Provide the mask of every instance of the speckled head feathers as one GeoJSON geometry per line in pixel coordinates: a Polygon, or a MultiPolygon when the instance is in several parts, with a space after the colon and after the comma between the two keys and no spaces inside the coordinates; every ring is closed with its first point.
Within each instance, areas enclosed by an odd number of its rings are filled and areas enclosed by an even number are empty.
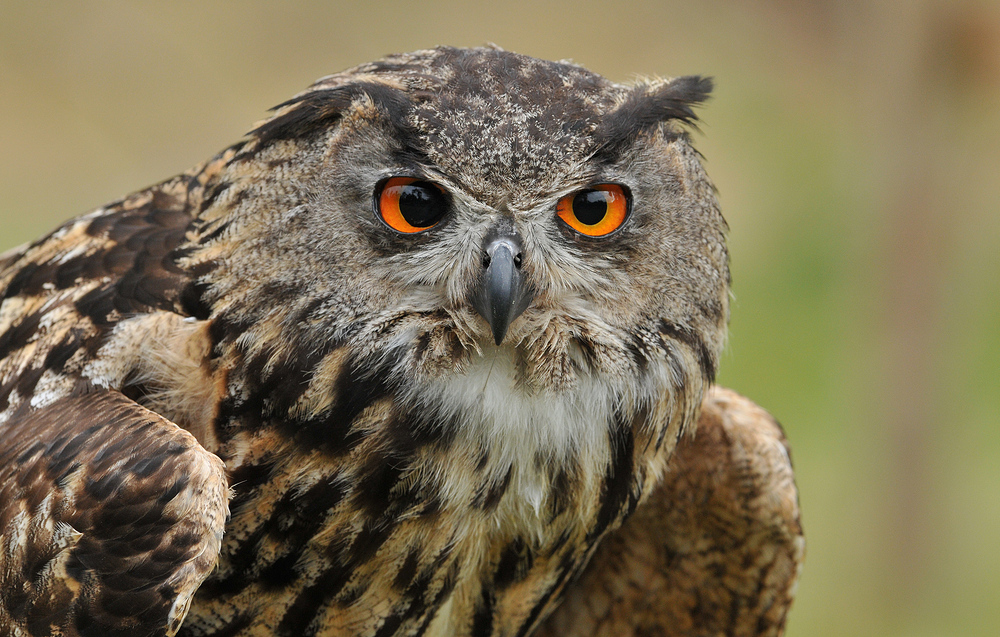
{"type": "Polygon", "coordinates": [[[712,88],[711,79],[693,76],[628,87],[612,83],[597,74],[567,62],[550,62],[493,48],[463,49],[441,48],[393,56],[321,79],[304,92],[275,108],[277,114],[252,131],[261,142],[301,135],[340,117],[358,98],[368,98],[384,115],[413,153],[427,155],[448,173],[461,176],[464,186],[481,195],[548,176],[552,166],[579,163],[600,151],[609,155],[629,144],[651,127],[671,119],[689,123],[697,119],[691,107],[704,102],[712,88]]]}

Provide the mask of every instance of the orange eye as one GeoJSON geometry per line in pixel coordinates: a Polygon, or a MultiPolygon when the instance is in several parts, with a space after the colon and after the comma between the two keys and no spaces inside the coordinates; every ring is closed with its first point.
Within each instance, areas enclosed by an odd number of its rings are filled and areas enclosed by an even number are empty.
{"type": "Polygon", "coordinates": [[[410,234],[421,232],[435,225],[449,209],[448,197],[442,188],[431,182],[408,177],[393,177],[383,183],[376,199],[377,212],[385,223],[398,232],[410,234]]]}
{"type": "Polygon", "coordinates": [[[565,223],[578,232],[587,236],[600,237],[610,234],[621,226],[625,220],[629,210],[629,197],[624,187],[616,184],[600,184],[562,197],[557,204],[557,214],[565,223]]]}

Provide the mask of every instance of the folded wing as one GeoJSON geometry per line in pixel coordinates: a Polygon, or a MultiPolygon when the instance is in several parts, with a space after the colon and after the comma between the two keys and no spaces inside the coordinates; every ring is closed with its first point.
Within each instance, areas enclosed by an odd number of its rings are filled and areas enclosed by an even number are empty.
{"type": "Polygon", "coordinates": [[[202,448],[191,434],[117,392],[102,390],[62,399],[36,410],[21,409],[0,426],[0,634],[129,636],[172,635],[181,627],[192,595],[216,563],[228,507],[228,488],[222,460],[202,448]]]}
{"type": "Polygon", "coordinates": [[[729,390],[715,387],[706,395],[695,437],[680,440],[663,481],[621,528],[602,542],[584,574],[538,634],[565,637],[709,636],[773,636],[783,634],[785,617],[792,600],[804,550],[796,487],[785,437],[777,421],[752,401],[729,390]]]}

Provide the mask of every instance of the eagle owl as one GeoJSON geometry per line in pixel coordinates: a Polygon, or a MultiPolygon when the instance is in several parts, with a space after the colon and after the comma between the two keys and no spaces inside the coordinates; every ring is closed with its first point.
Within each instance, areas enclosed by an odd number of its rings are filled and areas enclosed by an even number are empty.
{"type": "Polygon", "coordinates": [[[2,635],[371,635],[516,635],[779,634],[803,552],[795,490],[783,434],[766,413],[733,392],[711,387],[726,333],[730,282],[723,216],[686,129],[712,85],[700,76],[618,85],[573,64],[543,61],[495,49],[442,48],[395,56],[326,77],[280,106],[242,141],[187,172],[66,223],[46,238],[0,255],[0,627],[2,635]]]}

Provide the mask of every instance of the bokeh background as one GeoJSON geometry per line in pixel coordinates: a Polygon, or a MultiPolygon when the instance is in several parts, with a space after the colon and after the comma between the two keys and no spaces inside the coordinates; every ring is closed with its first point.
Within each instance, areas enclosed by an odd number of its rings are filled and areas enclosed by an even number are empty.
{"type": "Polygon", "coordinates": [[[787,632],[790,636],[1000,635],[1000,221],[1000,4],[980,1],[897,1],[521,2],[136,2],[20,3],[0,1],[0,251],[36,237],[74,215],[181,171],[235,141],[271,107],[323,75],[387,54],[441,44],[470,46],[493,42],[508,49],[550,59],[571,59],[617,81],[641,75],[711,74],[718,86],[697,137],[729,222],[735,299],[720,381],[756,399],[782,420],[793,446],[809,553],[787,632]]]}

